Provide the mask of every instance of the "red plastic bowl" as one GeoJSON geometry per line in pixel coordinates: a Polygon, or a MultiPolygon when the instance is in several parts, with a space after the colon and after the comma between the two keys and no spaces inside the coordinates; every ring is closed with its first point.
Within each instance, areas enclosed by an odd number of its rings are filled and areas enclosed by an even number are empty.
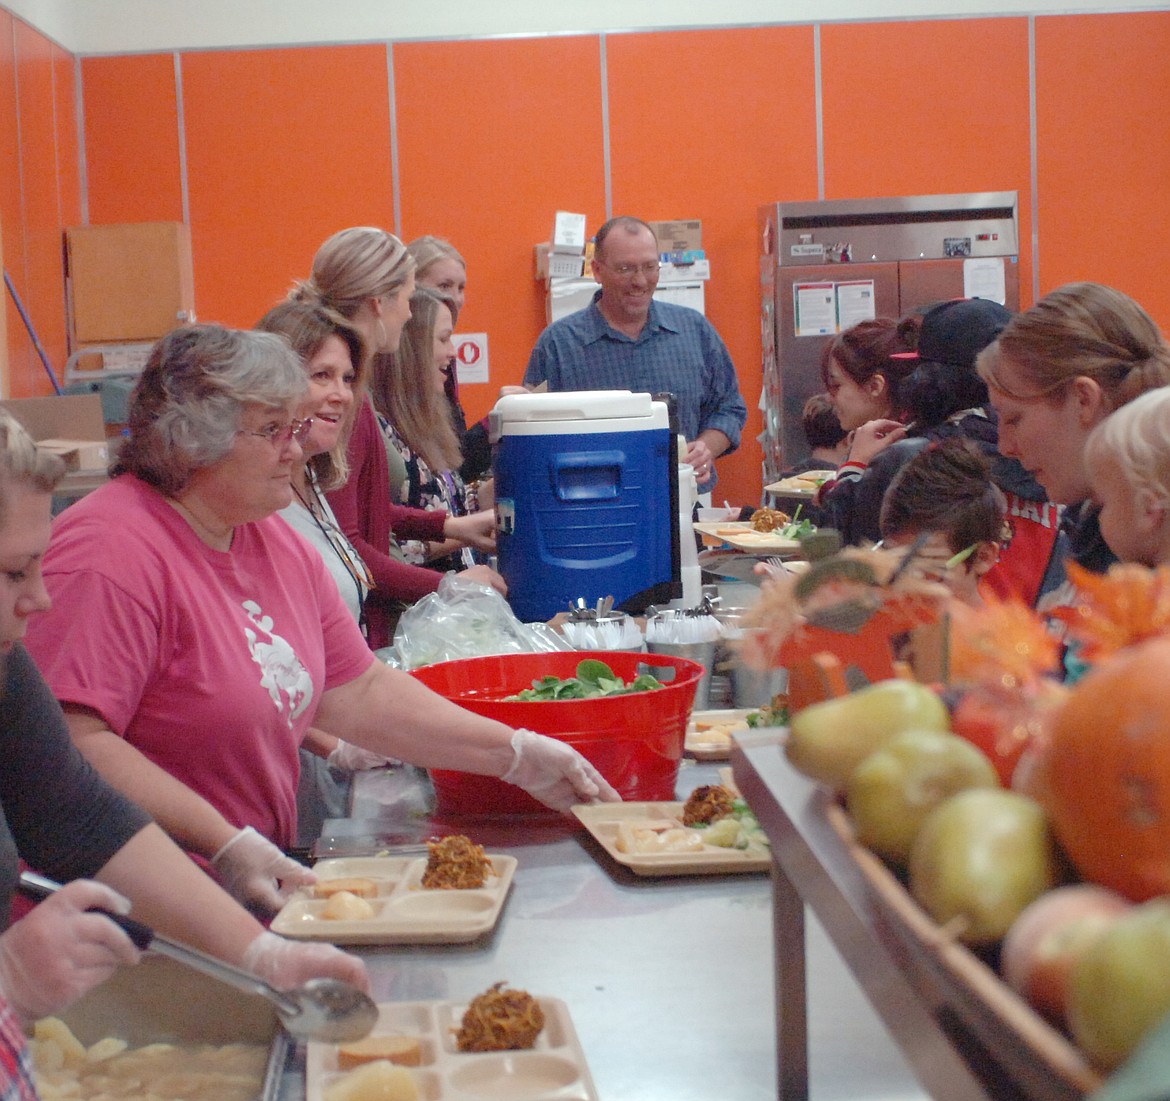
{"type": "MultiPolygon", "coordinates": [[[[514,654],[447,661],[414,670],[411,674],[437,693],[478,714],[562,740],[584,754],[627,801],[673,801],[686,730],[697,684],[706,671],[700,663],[667,655],[618,652],[573,652],[514,654]],[[654,670],[665,687],[640,693],[585,700],[539,701],[508,701],[502,698],[532,686],[533,681],[550,674],[561,678],[574,677],[578,663],[588,657],[602,660],[628,683],[641,671],[654,670]],[[671,682],[662,670],[674,668],[671,682]]],[[[432,770],[439,813],[470,815],[549,814],[549,810],[515,786],[495,778],[454,771],[432,770]]]]}

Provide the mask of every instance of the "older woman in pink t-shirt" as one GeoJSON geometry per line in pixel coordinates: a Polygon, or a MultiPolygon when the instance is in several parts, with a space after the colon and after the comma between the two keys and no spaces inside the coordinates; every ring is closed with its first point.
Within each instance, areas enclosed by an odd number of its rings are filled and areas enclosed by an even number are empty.
{"type": "Polygon", "coordinates": [[[292,501],[291,473],[310,425],[296,416],[307,390],[304,369],[286,342],[271,334],[192,325],[172,332],[156,346],[133,397],[128,435],[111,482],[61,514],[45,562],[45,578],[55,606],[29,632],[29,648],[64,707],[75,743],[106,778],[145,808],[185,849],[207,860],[236,897],[274,909],[305,872],[279,851],[294,839],[297,748],[311,724],[373,752],[429,767],[452,768],[505,778],[552,806],[618,797],[590,764],[563,743],[473,715],[374,659],[320,557],[274,513],[292,501]]]}

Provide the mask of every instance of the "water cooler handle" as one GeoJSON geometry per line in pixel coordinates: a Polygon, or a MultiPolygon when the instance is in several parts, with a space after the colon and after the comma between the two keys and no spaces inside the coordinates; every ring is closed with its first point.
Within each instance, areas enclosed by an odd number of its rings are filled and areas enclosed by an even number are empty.
{"type": "Polygon", "coordinates": [[[692,524],[694,506],[697,500],[697,479],[692,466],[680,461],[678,465],[679,507],[677,520],[680,550],[680,572],[683,592],[681,598],[670,603],[671,607],[694,608],[700,604],[702,596],[701,573],[692,524]]]}

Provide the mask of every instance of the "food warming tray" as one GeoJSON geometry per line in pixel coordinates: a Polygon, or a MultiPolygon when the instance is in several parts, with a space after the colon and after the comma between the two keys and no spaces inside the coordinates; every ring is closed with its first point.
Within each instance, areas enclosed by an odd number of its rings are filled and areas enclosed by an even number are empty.
{"type": "Polygon", "coordinates": [[[266,1073],[258,1101],[276,1101],[280,1093],[281,1079],[291,1045],[267,999],[257,995],[245,994],[168,958],[147,953],[136,966],[120,968],[114,975],[58,1015],[80,1041],[88,1046],[110,1035],[124,1040],[133,1048],[158,1043],[227,1045],[241,1043],[262,1045],[268,1049],[266,1073]]]}

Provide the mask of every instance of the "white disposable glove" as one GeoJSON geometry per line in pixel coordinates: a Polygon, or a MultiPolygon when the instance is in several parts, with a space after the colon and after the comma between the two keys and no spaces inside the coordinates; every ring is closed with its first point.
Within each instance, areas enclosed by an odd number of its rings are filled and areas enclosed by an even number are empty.
{"type": "Polygon", "coordinates": [[[224,889],[242,904],[276,913],[297,888],[316,882],[316,876],[307,868],[286,855],[249,825],[236,833],[212,858],[211,863],[224,889]]]}
{"type": "Polygon", "coordinates": [[[57,1013],[109,977],[119,966],[137,963],[140,954],[126,933],[106,915],[89,911],[96,906],[125,916],[131,910],[129,901],[105,885],[89,880],[76,880],[44,900],[0,936],[0,992],[27,1026],[39,1018],[57,1013]]]}
{"type": "Polygon", "coordinates": [[[513,763],[502,779],[519,787],[544,804],[559,811],[566,811],[575,804],[597,802],[616,802],[622,799],[588,760],[567,744],[525,729],[518,729],[513,733],[511,744],[515,754],[513,763]]]}
{"type": "Polygon", "coordinates": [[[293,942],[267,930],[255,938],[245,951],[241,966],[278,989],[290,989],[310,979],[320,977],[332,977],[348,982],[367,993],[371,990],[365,963],[357,957],[344,952],[330,944],[310,942],[293,942]]]}
{"type": "Polygon", "coordinates": [[[328,756],[327,763],[329,767],[342,771],[352,772],[399,765],[401,762],[339,739],[337,745],[328,756]]]}

